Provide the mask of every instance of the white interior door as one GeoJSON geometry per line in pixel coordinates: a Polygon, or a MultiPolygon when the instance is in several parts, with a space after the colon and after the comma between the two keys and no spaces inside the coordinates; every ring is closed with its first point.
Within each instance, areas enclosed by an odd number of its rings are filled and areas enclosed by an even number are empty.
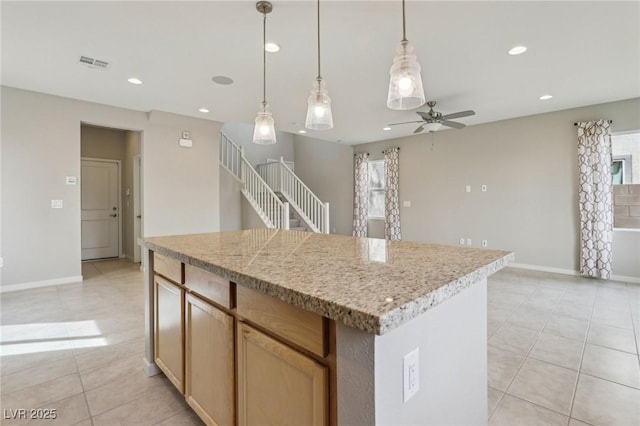
{"type": "Polygon", "coordinates": [[[88,160],[82,160],[81,165],[81,222],[82,260],[116,257],[119,257],[119,202],[118,198],[119,174],[119,166],[117,162],[88,160]]]}

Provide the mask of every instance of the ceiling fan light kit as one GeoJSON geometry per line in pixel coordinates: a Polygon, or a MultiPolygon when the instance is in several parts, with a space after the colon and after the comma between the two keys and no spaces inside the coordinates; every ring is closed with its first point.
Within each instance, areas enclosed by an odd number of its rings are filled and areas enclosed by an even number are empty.
{"type": "Polygon", "coordinates": [[[444,115],[439,112],[434,110],[437,101],[430,101],[426,103],[430,109],[426,112],[418,111],[415,113],[420,116],[421,120],[388,124],[391,126],[403,124],[420,123],[420,125],[414,130],[414,134],[420,133],[424,130],[432,132],[439,130],[444,126],[459,129],[465,128],[465,124],[452,121],[449,120],[455,118],[460,118],[475,115],[475,112],[471,110],[462,111],[444,115]]]}
{"type": "Polygon", "coordinates": [[[266,42],[266,15],[272,11],[272,4],[267,1],[259,1],[256,5],[257,11],[263,15],[263,41],[262,45],[263,59],[263,98],[260,109],[256,117],[253,136],[253,143],[264,145],[276,144],[275,122],[272,115],[268,108],[266,100],[266,52],[265,48],[266,42]]]}
{"type": "Polygon", "coordinates": [[[327,130],[333,128],[333,121],[331,107],[331,100],[326,89],[326,85],[321,76],[320,38],[320,0],[317,0],[317,55],[318,73],[316,79],[313,83],[313,87],[311,95],[308,99],[308,104],[305,127],[312,130],[327,130]]]}
{"type": "Polygon", "coordinates": [[[421,67],[414,52],[414,48],[406,39],[405,0],[402,0],[402,7],[403,31],[403,38],[396,50],[396,55],[393,60],[390,70],[390,79],[387,102],[387,107],[394,110],[404,110],[413,109],[421,106],[426,102],[421,75],[421,67]]]}

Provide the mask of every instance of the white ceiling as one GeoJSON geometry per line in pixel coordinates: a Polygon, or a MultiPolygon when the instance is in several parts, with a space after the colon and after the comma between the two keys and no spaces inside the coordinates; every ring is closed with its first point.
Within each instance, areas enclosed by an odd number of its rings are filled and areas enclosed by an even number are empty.
{"type": "MultiPolygon", "coordinates": [[[[54,2],[13,2],[1,1],[2,70],[1,81],[3,85],[144,111],[159,110],[221,121],[252,123],[262,98],[262,18],[252,1],[230,1],[54,2]],[[88,68],[78,63],[80,55],[111,61],[112,67],[106,71],[88,68]],[[228,87],[213,84],[210,77],[217,75],[229,76],[236,82],[228,87]],[[138,87],[126,81],[134,75],[145,82],[138,87]],[[212,110],[208,115],[197,111],[203,106],[212,110]]],[[[493,1],[412,1],[407,2],[407,37],[417,48],[427,98],[438,101],[437,109],[446,114],[470,108],[478,115],[458,120],[469,125],[640,96],[640,2],[588,1],[493,1]],[[530,49],[521,56],[509,56],[506,51],[521,43],[530,49]],[[541,102],[538,96],[549,93],[555,97],[541,102]]],[[[416,128],[412,125],[397,126],[391,131],[381,130],[388,123],[417,119],[414,111],[393,111],[386,108],[388,73],[397,43],[402,37],[400,0],[392,1],[322,1],[322,73],[333,101],[334,129],[327,131],[308,131],[308,136],[354,144],[408,135],[416,128]]],[[[315,1],[275,1],[267,22],[267,38],[281,44],[281,52],[267,56],[267,97],[279,130],[294,132],[304,127],[307,97],[316,74],[315,1]]]]}

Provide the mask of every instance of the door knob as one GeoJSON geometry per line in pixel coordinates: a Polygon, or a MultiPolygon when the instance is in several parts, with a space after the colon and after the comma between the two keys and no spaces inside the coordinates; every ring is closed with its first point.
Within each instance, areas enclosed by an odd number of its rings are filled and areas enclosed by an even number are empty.
{"type": "Polygon", "coordinates": [[[139,215],[135,216],[139,219],[141,219],[141,215],[139,215]]]}
{"type": "Polygon", "coordinates": [[[110,214],[112,215],[108,215],[111,217],[117,217],[117,214],[110,214]]]}

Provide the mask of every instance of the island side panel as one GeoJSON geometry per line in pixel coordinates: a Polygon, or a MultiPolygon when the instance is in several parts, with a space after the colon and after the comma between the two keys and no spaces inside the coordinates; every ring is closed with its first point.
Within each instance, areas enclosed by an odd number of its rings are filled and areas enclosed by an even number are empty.
{"type": "Polygon", "coordinates": [[[420,424],[457,425],[487,425],[487,280],[483,279],[455,296],[396,329],[375,338],[375,425],[420,424]],[[419,347],[419,391],[405,403],[403,397],[403,356],[419,347]]]}
{"type": "Polygon", "coordinates": [[[336,320],[335,324],[336,332],[336,363],[337,425],[375,425],[375,369],[374,356],[375,346],[375,335],[346,325],[336,320]]]}
{"type": "Polygon", "coordinates": [[[144,331],[145,347],[143,362],[144,370],[148,376],[158,375],[161,371],[155,363],[154,346],[154,309],[155,303],[154,275],[153,252],[146,248],[143,249],[144,281],[145,317],[144,331]]]}

